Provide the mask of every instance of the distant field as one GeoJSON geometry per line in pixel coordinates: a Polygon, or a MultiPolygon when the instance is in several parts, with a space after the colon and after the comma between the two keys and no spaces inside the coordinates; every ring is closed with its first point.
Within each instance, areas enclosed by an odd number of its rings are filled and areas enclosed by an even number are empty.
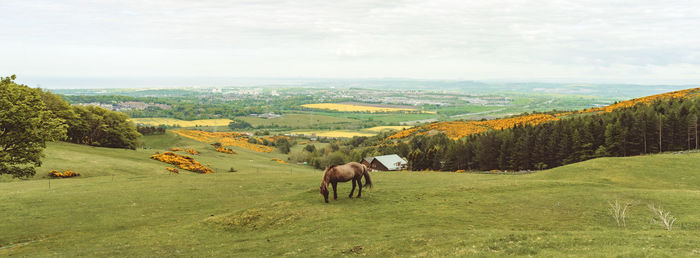
{"type": "Polygon", "coordinates": [[[373,136],[380,132],[384,130],[394,130],[399,131],[410,127],[412,126],[375,126],[377,127],[366,128],[358,130],[301,130],[289,132],[291,133],[309,135],[314,134],[319,137],[338,137],[351,138],[355,136],[373,136]]]}
{"type": "Polygon", "coordinates": [[[355,136],[372,136],[376,135],[376,133],[368,132],[352,131],[346,130],[324,130],[312,131],[307,130],[303,131],[293,131],[290,133],[299,134],[310,135],[314,134],[319,137],[338,137],[351,138],[355,136]]]}
{"type": "Polygon", "coordinates": [[[369,128],[362,129],[366,131],[379,132],[385,130],[404,130],[404,129],[412,127],[413,126],[378,126],[369,128]]]}
{"type": "Polygon", "coordinates": [[[418,113],[345,113],[317,111],[313,111],[313,113],[336,117],[352,119],[363,120],[369,120],[380,121],[386,123],[392,123],[397,125],[401,122],[420,120],[435,118],[437,118],[436,114],[418,113]]]}
{"type": "MultiPolygon", "coordinates": [[[[307,128],[311,126],[326,125],[336,125],[340,126],[356,124],[360,122],[355,119],[311,113],[305,114],[285,114],[281,117],[268,119],[248,116],[237,118],[249,123],[255,127],[269,127],[274,126],[298,128],[307,128]]],[[[207,119],[190,121],[168,118],[133,118],[130,120],[136,123],[154,126],[163,125],[176,125],[180,127],[193,127],[197,126],[204,127],[226,127],[233,120],[227,119],[207,119]]]]}
{"type": "Polygon", "coordinates": [[[196,120],[190,121],[168,118],[131,118],[131,121],[138,124],[143,124],[152,126],[165,125],[171,126],[174,125],[181,127],[209,126],[227,126],[233,120],[227,119],[210,119],[196,120]]]}
{"type": "Polygon", "coordinates": [[[273,257],[288,256],[319,257],[360,255],[374,257],[412,256],[437,257],[449,256],[640,257],[678,257],[697,256],[700,251],[700,208],[697,204],[700,194],[700,153],[651,155],[625,158],[602,158],[527,175],[508,175],[437,172],[373,172],[374,189],[364,189],[361,199],[348,199],[349,183],[338,184],[338,200],[325,205],[318,191],[322,171],[303,166],[277,163],[274,158],[287,159],[280,153],[258,153],[237,147],[234,155],[215,152],[211,145],[168,134],[144,138],[145,144],[155,149],[126,150],[90,147],[65,143],[50,143],[38,178],[0,183],[0,208],[3,218],[0,222],[0,256],[36,257],[155,256],[210,256],[273,257]],[[172,176],[164,169],[170,165],[147,158],[153,153],[174,146],[201,151],[194,159],[212,167],[217,173],[205,175],[184,171],[172,176]],[[608,202],[616,200],[636,202],[629,210],[626,228],[618,228],[608,209],[608,202]],[[665,231],[655,220],[647,204],[661,206],[678,219],[672,231],[665,231]],[[48,180],[42,177],[52,168],[71,168],[86,175],[78,178],[48,180]],[[234,166],[238,172],[225,172],[234,166]]]}
{"type": "MultiPolygon", "coordinates": [[[[331,110],[343,112],[367,112],[371,113],[392,112],[406,111],[413,112],[420,112],[418,109],[406,108],[382,107],[364,105],[349,104],[327,103],[318,103],[316,104],[305,104],[300,106],[313,109],[327,110],[331,110]]],[[[420,113],[432,113],[430,112],[422,112],[420,113]]]]}
{"type": "Polygon", "coordinates": [[[311,126],[321,125],[344,124],[350,124],[359,123],[359,121],[354,119],[310,113],[306,114],[297,114],[294,113],[290,114],[283,114],[283,117],[269,119],[254,117],[239,117],[239,119],[246,121],[255,127],[264,126],[268,127],[274,125],[297,128],[303,128],[311,126]]]}

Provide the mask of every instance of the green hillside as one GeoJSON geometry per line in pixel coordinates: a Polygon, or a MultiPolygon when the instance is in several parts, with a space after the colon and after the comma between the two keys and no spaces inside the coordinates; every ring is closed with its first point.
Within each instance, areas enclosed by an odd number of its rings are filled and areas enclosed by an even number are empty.
{"type": "Polygon", "coordinates": [[[41,256],[130,256],[145,255],[168,256],[320,256],[357,254],[375,256],[413,255],[420,256],[466,255],[625,256],[690,256],[699,254],[700,209],[696,202],[700,197],[700,153],[665,154],[623,158],[601,158],[527,175],[470,174],[439,172],[372,172],[375,189],[363,192],[363,199],[348,199],[349,184],[339,184],[339,199],[326,205],[317,191],[322,172],[302,166],[278,163],[270,159],[285,157],[278,153],[259,153],[238,149],[235,155],[215,152],[211,146],[168,134],[144,137],[145,145],[154,149],[135,151],[92,147],[62,143],[51,143],[46,151],[47,157],[33,180],[13,180],[0,183],[0,255],[41,256]],[[148,159],[151,154],[174,146],[194,148],[202,153],[195,159],[211,166],[217,173],[205,175],[184,171],[172,176],[165,169],[167,164],[148,159]],[[630,210],[626,229],[619,229],[607,210],[608,201],[616,200],[637,202],[630,210]],[[678,218],[673,231],[666,231],[654,221],[646,205],[651,203],[662,206],[678,218]],[[68,169],[80,172],[83,176],[77,178],[48,180],[43,176],[51,169],[68,169]],[[239,172],[225,172],[234,166],[239,172]]]}

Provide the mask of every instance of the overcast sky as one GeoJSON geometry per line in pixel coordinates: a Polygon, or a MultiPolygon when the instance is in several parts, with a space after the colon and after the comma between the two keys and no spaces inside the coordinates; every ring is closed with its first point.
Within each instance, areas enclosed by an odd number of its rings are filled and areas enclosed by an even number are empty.
{"type": "Polygon", "coordinates": [[[66,77],[95,77],[110,78],[145,77],[242,77],[278,78],[283,77],[328,78],[402,78],[543,81],[655,83],[700,83],[700,1],[660,1],[656,0],[614,1],[553,1],[433,0],[429,1],[373,0],[336,1],[320,0],[269,1],[113,0],[1,0],[0,5],[0,76],[16,74],[21,78],[66,77]]]}

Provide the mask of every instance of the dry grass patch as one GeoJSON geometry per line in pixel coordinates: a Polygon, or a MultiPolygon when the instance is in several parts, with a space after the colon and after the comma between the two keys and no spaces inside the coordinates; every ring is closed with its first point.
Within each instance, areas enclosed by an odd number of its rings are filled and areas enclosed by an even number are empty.
{"type": "Polygon", "coordinates": [[[300,207],[296,204],[286,201],[282,201],[273,203],[267,207],[247,209],[241,212],[210,217],[205,220],[205,223],[217,226],[226,230],[257,230],[278,228],[293,223],[298,220],[312,215],[309,209],[300,207]]]}

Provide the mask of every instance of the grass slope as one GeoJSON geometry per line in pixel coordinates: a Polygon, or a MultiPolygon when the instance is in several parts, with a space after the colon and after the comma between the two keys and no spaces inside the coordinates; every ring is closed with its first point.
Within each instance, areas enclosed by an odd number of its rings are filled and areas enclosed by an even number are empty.
{"type": "Polygon", "coordinates": [[[556,256],[687,256],[699,254],[700,208],[696,205],[700,194],[700,153],[597,159],[529,175],[464,174],[432,172],[379,172],[371,174],[376,188],[363,192],[362,199],[348,199],[349,184],[339,185],[339,200],[326,205],[317,191],[321,173],[301,166],[275,163],[271,157],[285,157],[278,153],[262,154],[239,149],[237,155],[219,154],[206,145],[166,135],[146,137],[146,144],[164,149],[171,140],[183,147],[192,147],[203,153],[195,158],[205,164],[211,163],[217,174],[201,175],[184,171],[177,175],[167,175],[166,164],[147,159],[157,149],[132,151],[97,148],[60,143],[49,146],[44,167],[61,168],[94,161],[76,169],[87,177],[53,180],[40,179],[0,183],[0,230],[0,255],[41,256],[119,256],[129,255],[186,256],[329,256],[357,254],[375,256],[413,255],[418,256],[472,255],[479,256],[533,255],[556,256]],[[627,229],[619,229],[606,210],[607,202],[614,199],[638,201],[631,209],[627,229]],[[661,205],[678,218],[675,231],[665,231],[653,221],[646,203],[661,205]],[[227,173],[229,166],[235,166],[240,172],[227,173]]]}

